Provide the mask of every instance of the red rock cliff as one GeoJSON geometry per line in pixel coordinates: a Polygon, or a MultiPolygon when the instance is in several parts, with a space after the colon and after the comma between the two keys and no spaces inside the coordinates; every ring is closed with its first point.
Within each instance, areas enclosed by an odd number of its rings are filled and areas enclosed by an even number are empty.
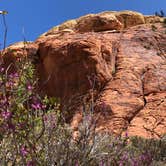
{"type": "MultiPolygon", "coordinates": [[[[166,33],[166,29],[163,25],[161,18],[152,16],[144,16],[139,13],[128,11],[122,12],[106,12],[98,14],[93,14],[85,16],[75,20],[68,21],[60,25],[53,28],[39,37],[34,43],[28,45],[27,50],[28,55],[38,56],[38,60],[36,66],[40,80],[40,87],[46,94],[61,98],[62,109],[69,112],[68,116],[73,126],[77,126],[81,118],[81,114],[83,101],[92,101],[93,96],[94,114],[99,114],[98,127],[99,130],[107,130],[114,133],[122,133],[127,131],[129,135],[136,135],[149,138],[154,137],[159,137],[166,133],[166,33]]],[[[10,49],[20,50],[23,46],[19,45],[10,49]]],[[[6,51],[6,56],[10,54],[6,51]]]]}

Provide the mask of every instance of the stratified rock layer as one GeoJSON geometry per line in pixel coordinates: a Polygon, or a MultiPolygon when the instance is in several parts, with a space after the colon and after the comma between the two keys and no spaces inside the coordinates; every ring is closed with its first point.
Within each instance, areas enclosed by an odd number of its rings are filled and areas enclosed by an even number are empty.
{"type": "MultiPolygon", "coordinates": [[[[158,138],[166,133],[166,38],[165,29],[162,23],[155,23],[149,15],[149,19],[138,13],[129,12],[106,12],[95,15],[89,15],[62,25],[69,30],[58,31],[55,27],[55,31],[50,31],[41,36],[35,41],[33,46],[29,44],[29,50],[31,47],[33,51],[28,54],[38,57],[36,68],[38,72],[40,80],[40,89],[46,94],[61,98],[62,109],[68,111],[68,119],[75,128],[81,119],[82,105],[88,101],[93,101],[94,109],[94,114],[99,117],[97,125],[98,130],[106,130],[118,134],[122,134],[127,131],[130,136],[136,135],[148,138],[154,137],[158,138]],[[103,24],[95,26],[89,23],[89,20],[96,21],[103,24]],[[89,28],[84,28],[87,22],[89,28]],[[68,26],[75,27],[70,29],[68,26]],[[148,23],[153,22],[153,25],[148,23]],[[112,24],[110,22],[114,20],[112,24]],[[115,28],[117,26],[120,28],[115,28]]],[[[160,21],[155,16],[156,22],[160,21]]]]}

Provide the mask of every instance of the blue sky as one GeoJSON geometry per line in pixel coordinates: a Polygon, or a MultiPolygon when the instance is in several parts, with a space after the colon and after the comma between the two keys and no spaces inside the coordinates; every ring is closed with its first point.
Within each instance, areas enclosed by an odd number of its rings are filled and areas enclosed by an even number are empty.
{"type": "MultiPolygon", "coordinates": [[[[160,11],[161,9],[166,13],[166,0],[0,0],[0,10],[6,10],[9,12],[6,16],[6,20],[8,27],[8,31],[7,44],[11,44],[11,43],[23,40],[23,28],[25,32],[26,39],[31,41],[36,39],[38,36],[52,27],[65,21],[74,18],[90,13],[97,13],[102,11],[111,10],[134,10],[140,12],[144,14],[152,14],[156,11],[160,11]]],[[[4,43],[3,42],[3,36],[4,28],[2,22],[2,17],[0,14],[0,44],[4,43]]]]}

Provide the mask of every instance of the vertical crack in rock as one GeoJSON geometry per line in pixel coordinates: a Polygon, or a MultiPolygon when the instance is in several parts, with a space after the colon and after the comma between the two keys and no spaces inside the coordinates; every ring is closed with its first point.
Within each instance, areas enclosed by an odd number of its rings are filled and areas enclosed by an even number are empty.
{"type": "Polygon", "coordinates": [[[144,102],[144,107],[145,107],[147,103],[146,98],[144,92],[144,79],[146,71],[144,72],[143,73],[141,77],[141,81],[142,89],[142,95],[144,102]]]}
{"type": "Polygon", "coordinates": [[[112,81],[116,73],[117,65],[117,56],[119,51],[120,45],[120,40],[118,41],[113,41],[112,44],[112,51],[110,55],[109,54],[112,68],[111,71],[112,69],[112,77],[108,80],[104,83],[106,84],[102,84],[104,85],[100,88],[99,93],[99,95],[101,91],[102,93],[102,91],[108,89],[106,87],[110,82],[111,81],[112,81]]]}
{"type": "Polygon", "coordinates": [[[112,75],[114,76],[116,72],[116,68],[117,62],[116,64],[117,58],[117,57],[119,50],[120,45],[120,41],[116,42],[113,42],[112,45],[112,55],[113,59],[111,61],[112,65],[111,63],[112,67],[112,75]]]}
{"type": "MultiPolygon", "coordinates": [[[[144,80],[145,74],[147,70],[145,71],[141,74],[141,79],[140,77],[141,83],[142,88],[141,86],[142,92],[141,97],[143,98],[144,104],[144,105],[139,108],[134,112],[133,116],[131,116],[128,120],[128,126],[130,125],[132,120],[140,113],[140,111],[144,109],[147,103],[146,98],[144,92],[144,80]]],[[[127,130],[128,127],[126,129],[127,130]]]]}

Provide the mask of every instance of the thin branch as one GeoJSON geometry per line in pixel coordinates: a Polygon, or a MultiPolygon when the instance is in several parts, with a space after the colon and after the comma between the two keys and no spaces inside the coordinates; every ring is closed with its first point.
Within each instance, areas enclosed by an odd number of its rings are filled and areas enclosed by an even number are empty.
{"type": "Polygon", "coordinates": [[[3,23],[5,28],[4,37],[3,50],[5,50],[6,46],[7,32],[8,28],[7,27],[5,16],[4,14],[2,15],[3,19],[3,23]]]}

